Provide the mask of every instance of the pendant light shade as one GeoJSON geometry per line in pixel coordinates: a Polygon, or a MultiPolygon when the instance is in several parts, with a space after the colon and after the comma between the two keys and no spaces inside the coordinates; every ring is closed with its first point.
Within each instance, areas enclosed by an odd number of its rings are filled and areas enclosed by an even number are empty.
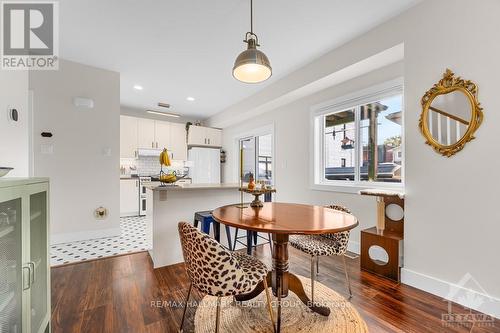
{"type": "Polygon", "coordinates": [[[258,83],[267,80],[272,74],[272,69],[269,61],[266,55],[261,51],[257,49],[257,43],[255,39],[251,38],[247,41],[248,45],[248,49],[239,54],[239,55],[236,59],[233,69],[233,76],[238,80],[247,83],[258,83]]]}
{"type": "Polygon", "coordinates": [[[233,77],[242,82],[247,83],[258,83],[267,80],[272,74],[272,68],[266,55],[261,51],[257,49],[258,45],[258,37],[253,32],[253,0],[251,0],[251,31],[246,33],[246,36],[244,42],[248,44],[247,49],[239,54],[235,61],[233,69],[233,77]]]}

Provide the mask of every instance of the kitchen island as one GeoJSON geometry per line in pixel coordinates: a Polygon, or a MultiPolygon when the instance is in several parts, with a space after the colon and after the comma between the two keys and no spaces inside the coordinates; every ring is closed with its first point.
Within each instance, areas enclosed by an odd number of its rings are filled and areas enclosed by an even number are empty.
{"type": "MultiPolygon", "coordinates": [[[[187,184],[180,186],[148,186],[148,202],[151,202],[146,212],[147,224],[153,230],[147,230],[152,234],[153,240],[152,249],[150,253],[155,268],[183,262],[182,252],[177,227],[179,221],[193,222],[195,212],[212,210],[218,207],[235,203],[239,203],[240,199],[239,184],[187,184]]],[[[221,227],[221,239],[223,244],[227,246],[225,228],[221,227]]],[[[244,197],[247,202],[249,197],[244,197]]]]}

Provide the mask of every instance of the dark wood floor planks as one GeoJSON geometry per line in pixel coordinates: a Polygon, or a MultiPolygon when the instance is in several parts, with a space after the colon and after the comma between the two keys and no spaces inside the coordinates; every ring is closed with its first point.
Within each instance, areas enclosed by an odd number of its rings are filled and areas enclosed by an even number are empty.
{"type": "MultiPolygon", "coordinates": [[[[153,270],[150,257],[146,252],[138,253],[59,267],[52,269],[52,328],[54,333],[78,333],[82,332],[103,333],[177,332],[182,315],[182,305],[185,299],[189,284],[183,265],[176,265],[153,270]]],[[[359,270],[359,259],[347,259],[354,297],[351,301],[369,326],[370,332],[413,332],[417,333],[456,332],[500,332],[500,321],[495,321],[493,327],[443,327],[440,315],[447,312],[447,303],[440,298],[408,286],[398,284],[359,270]]],[[[343,271],[342,261],[335,257],[321,259],[319,281],[345,296],[347,295],[343,271]]],[[[309,257],[290,248],[290,271],[308,277],[310,264],[309,257]]],[[[192,332],[195,307],[188,308],[185,332],[192,332]]],[[[259,247],[255,254],[270,266],[270,255],[267,247],[259,247]]],[[[203,296],[194,290],[192,302],[199,301],[203,296]]],[[[455,306],[458,312],[461,307],[455,306]]]]}

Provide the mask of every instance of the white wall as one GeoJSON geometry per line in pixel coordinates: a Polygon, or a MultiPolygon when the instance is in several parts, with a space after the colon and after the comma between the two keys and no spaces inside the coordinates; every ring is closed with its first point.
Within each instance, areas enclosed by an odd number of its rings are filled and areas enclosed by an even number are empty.
{"type": "Polygon", "coordinates": [[[28,98],[28,71],[14,71],[0,70],[0,166],[5,167],[14,167],[7,177],[27,177],[29,173],[29,121],[28,98]],[[14,108],[18,110],[19,114],[19,122],[13,122],[9,120],[8,108],[14,108]]]}
{"type": "Polygon", "coordinates": [[[30,87],[34,92],[34,170],[36,176],[49,176],[51,183],[51,243],[111,236],[120,234],[119,223],[119,152],[120,78],[118,73],[91,67],[67,61],[60,61],[59,71],[34,71],[30,73],[30,87]],[[75,96],[92,98],[96,106],[92,109],[76,108],[72,102],[75,96]],[[107,208],[110,215],[104,220],[96,220],[93,214],[95,209],[100,206],[107,208]],[[53,132],[53,138],[42,138],[40,132],[53,132]],[[42,153],[42,147],[53,147],[53,153],[42,153]]]}
{"type": "MultiPolygon", "coordinates": [[[[500,226],[497,205],[497,174],[500,167],[500,158],[497,154],[500,128],[500,103],[498,88],[500,45],[498,41],[500,2],[495,0],[470,1],[464,0],[427,0],[399,16],[320,58],[268,87],[255,96],[232,107],[213,117],[209,123],[216,126],[270,103],[283,95],[306,86],[399,43],[404,43],[406,163],[406,203],[403,282],[444,297],[468,274],[475,278],[459,290],[471,289],[483,301],[475,307],[481,311],[500,317],[500,268],[498,256],[500,252],[500,226]],[[477,83],[479,88],[479,98],[484,109],[485,119],[474,140],[459,154],[448,159],[437,154],[425,143],[418,129],[418,118],[421,111],[420,98],[439,79],[446,68],[450,68],[458,74],[477,83]]],[[[274,110],[242,124],[226,128],[224,146],[230,152],[231,135],[274,121],[276,128],[277,165],[276,180],[281,200],[321,203],[335,201],[347,204],[361,220],[362,227],[374,224],[374,203],[355,195],[308,191],[307,176],[308,172],[306,139],[309,123],[307,111],[316,99],[328,100],[353,88],[375,81],[373,75],[382,80],[384,74],[379,73],[356,79],[313,96],[274,110]]],[[[228,156],[228,177],[232,177],[230,165],[236,161],[228,156]]],[[[452,300],[471,306],[465,298],[452,300]]]]}

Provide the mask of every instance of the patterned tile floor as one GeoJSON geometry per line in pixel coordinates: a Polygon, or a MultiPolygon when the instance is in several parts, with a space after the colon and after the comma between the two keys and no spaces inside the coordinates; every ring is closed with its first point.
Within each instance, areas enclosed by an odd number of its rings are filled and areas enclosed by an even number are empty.
{"type": "Polygon", "coordinates": [[[51,266],[56,266],[71,263],[95,259],[129,253],[138,252],[151,249],[152,245],[151,238],[146,235],[146,226],[145,217],[123,217],[120,224],[121,232],[120,236],[96,239],[51,245],[50,250],[50,262],[51,266]]]}

